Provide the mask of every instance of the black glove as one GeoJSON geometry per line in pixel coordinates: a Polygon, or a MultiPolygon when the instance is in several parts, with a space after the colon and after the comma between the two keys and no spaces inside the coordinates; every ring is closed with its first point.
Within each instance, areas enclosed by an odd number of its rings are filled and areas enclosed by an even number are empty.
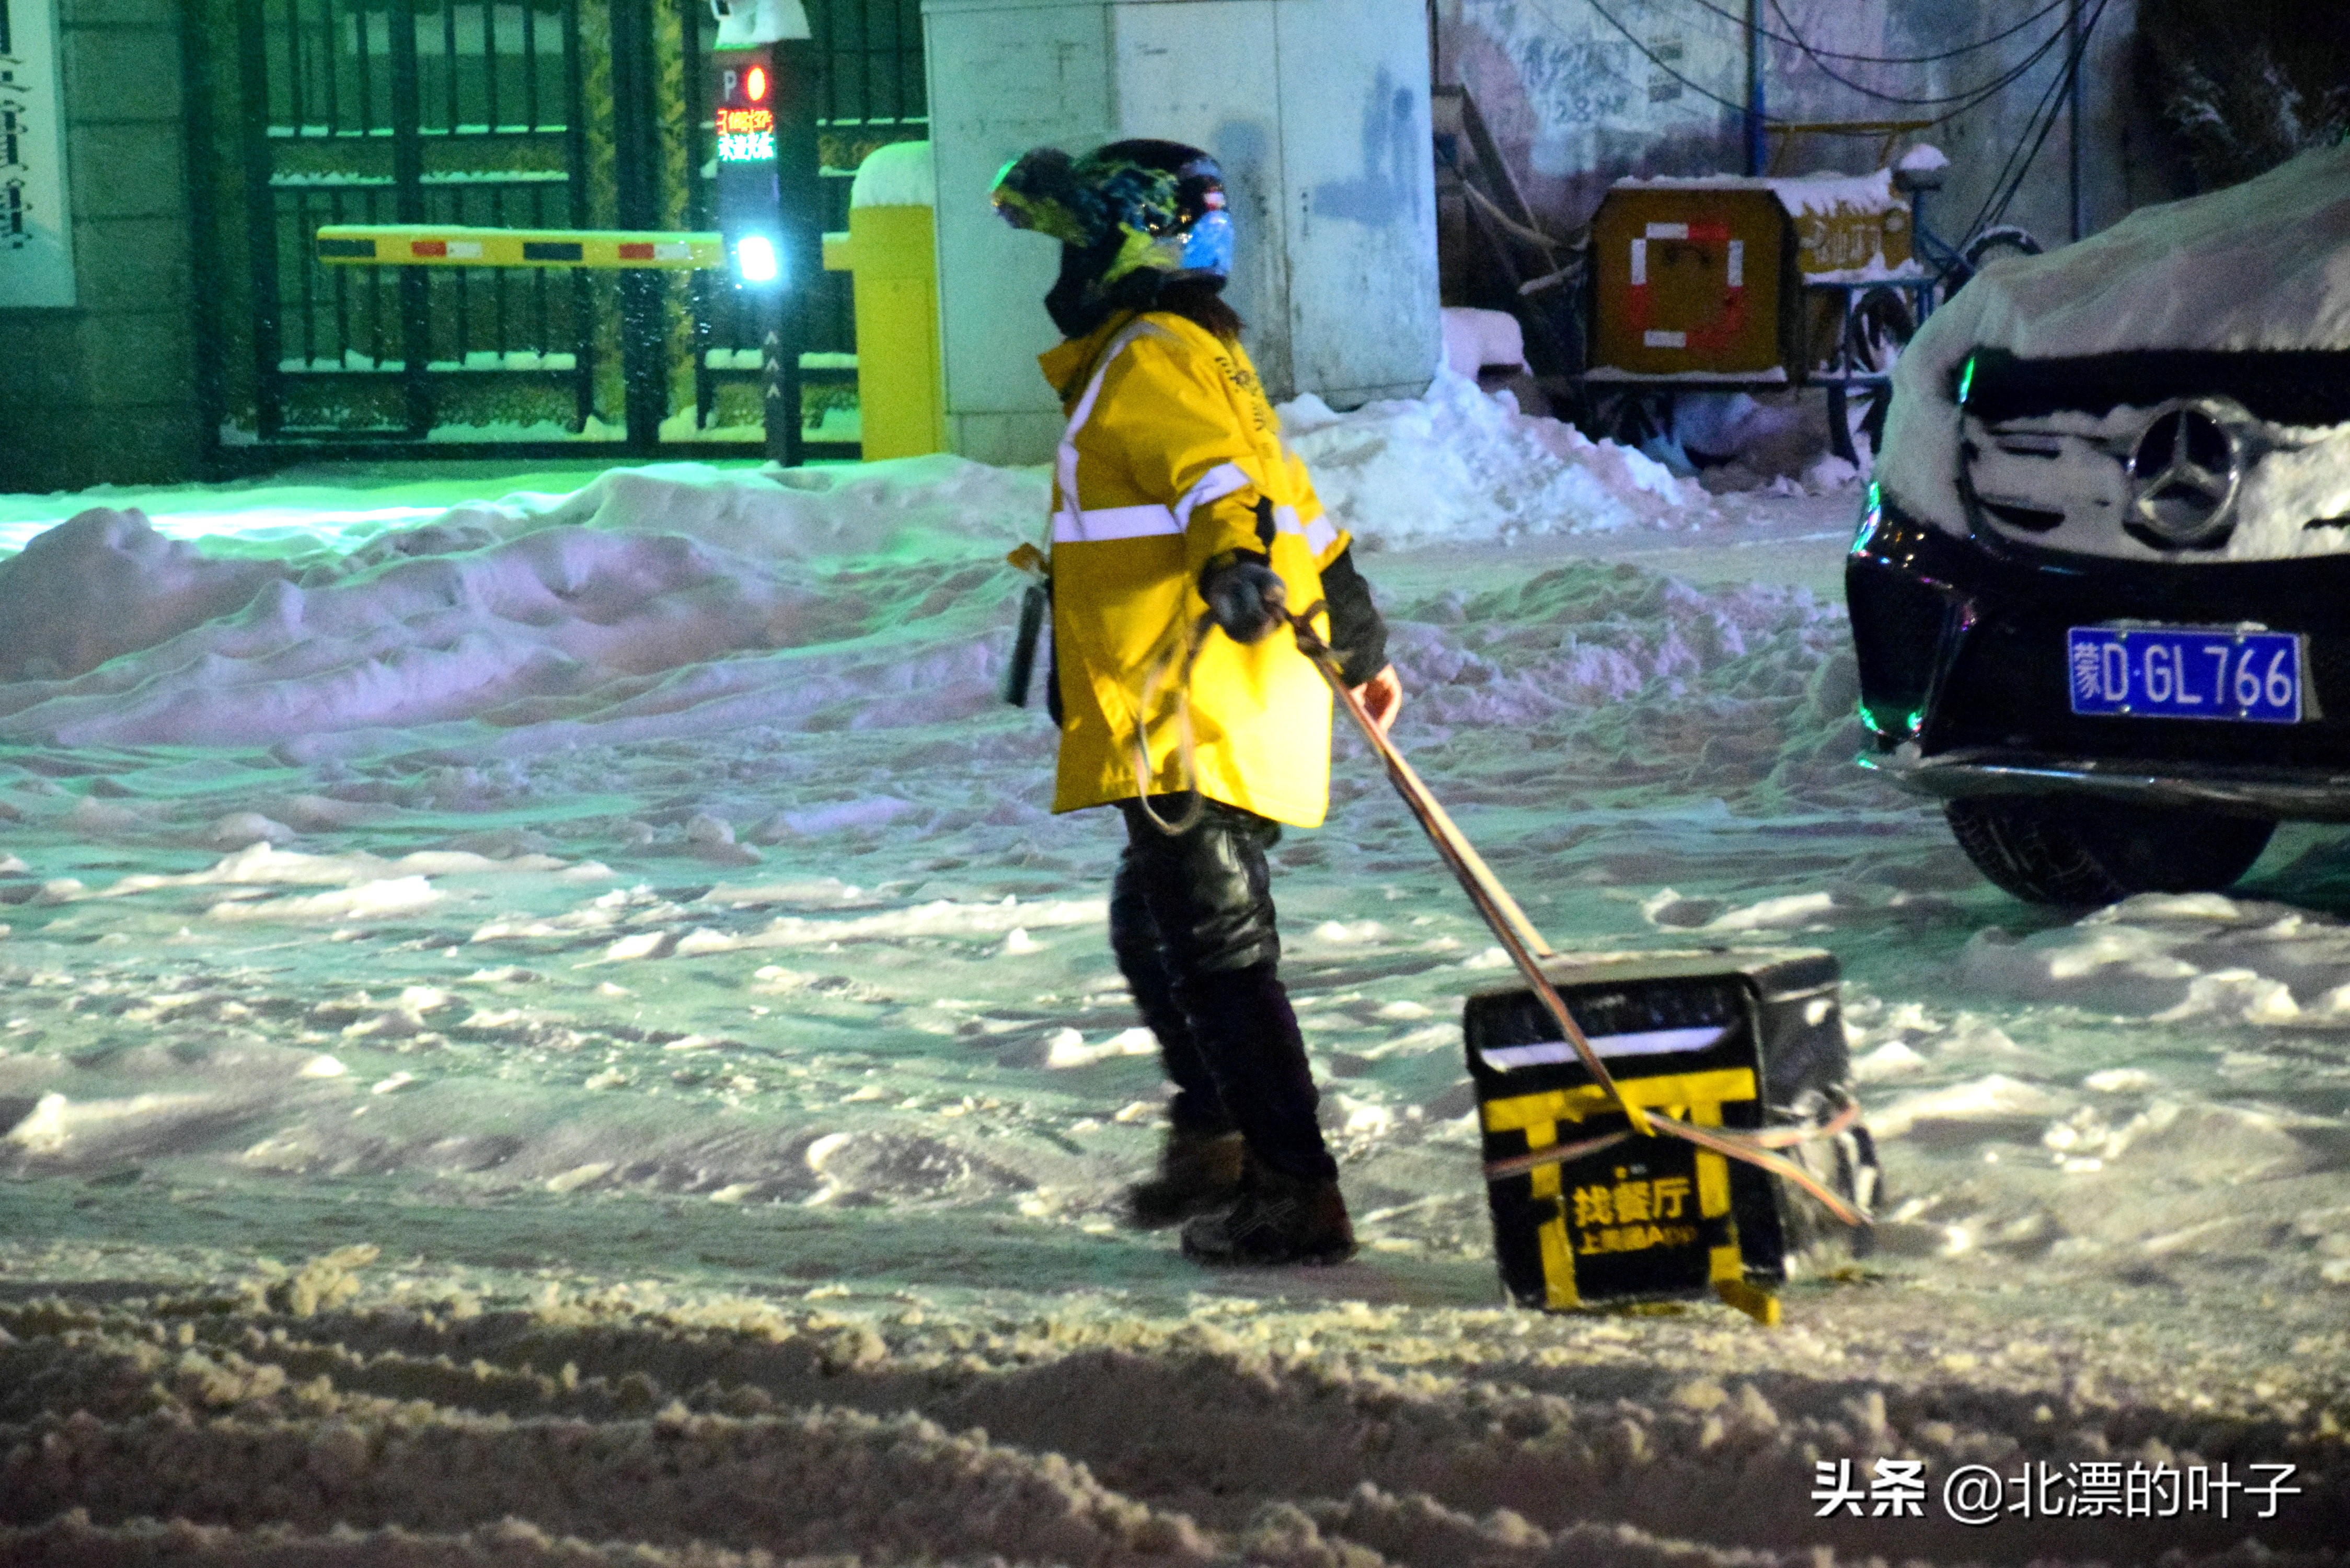
{"type": "Polygon", "coordinates": [[[1233,641],[1246,645],[1260,640],[1285,620],[1286,591],[1284,581],[1265,562],[1247,556],[1235,556],[1211,564],[1201,575],[1201,591],[1214,621],[1233,641]]]}

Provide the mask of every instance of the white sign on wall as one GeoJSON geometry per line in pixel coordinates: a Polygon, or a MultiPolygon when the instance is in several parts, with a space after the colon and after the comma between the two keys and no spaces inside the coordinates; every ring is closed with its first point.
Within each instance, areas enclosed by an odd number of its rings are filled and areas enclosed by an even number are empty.
{"type": "MultiPolygon", "coordinates": [[[[1743,100],[1746,75],[1743,26],[1703,16],[1682,0],[1626,0],[1527,5],[1517,0],[1462,0],[1461,17],[1469,35],[1509,61],[1510,89],[1523,94],[1521,134],[1530,133],[1528,165],[1537,176],[1570,176],[1606,166],[1629,148],[1666,146],[1735,158],[1742,151],[1734,139],[1736,110],[1691,88],[1709,88],[1733,105],[1743,100]]],[[[1499,82],[1481,105],[1490,118],[1506,95],[1499,82]]],[[[1701,10],[1737,11],[1740,7],[1708,5],[1701,10]]]]}
{"type": "Polygon", "coordinates": [[[65,169],[64,126],[56,0],[0,0],[0,308],[72,306],[76,302],[70,220],[65,169]]]}

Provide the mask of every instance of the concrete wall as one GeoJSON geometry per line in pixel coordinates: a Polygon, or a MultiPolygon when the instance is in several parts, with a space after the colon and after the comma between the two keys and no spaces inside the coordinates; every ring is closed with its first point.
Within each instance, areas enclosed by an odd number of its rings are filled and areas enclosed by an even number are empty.
{"type": "MultiPolygon", "coordinates": [[[[1745,0],[1712,0],[1725,17],[1691,0],[1604,0],[1604,10],[1587,0],[1437,0],[1440,80],[1466,85],[1536,208],[1562,232],[1584,222],[1610,181],[1621,176],[1744,171],[1742,117],[1746,78],[1745,0]]],[[[1764,6],[1765,30],[1800,38],[1826,59],[1779,42],[1766,45],[1766,111],[1773,118],[1803,121],[1937,119],[1960,106],[1886,102],[1831,77],[1906,98],[1950,98],[2023,67],[2023,75],[1987,103],[1900,141],[1930,140],[1953,161],[1948,188],[1928,201],[1927,223],[1955,241],[1995,183],[2064,57],[2062,43],[2027,67],[2027,56],[2064,24],[2062,9],[2000,41],[1943,60],[1905,65],[1866,65],[1829,54],[1917,57],[1990,39],[2038,8],[2012,0],[1781,0],[1764,6]]],[[[2135,102],[2133,60],[2137,0],[2106,0],[2087,49],[2083,144],[2085,232],[2095,232],[2136,206],[2184,194],[2183,169],[2135,102]]],[[[2067,127],[2061,113],[2006,215],[2053,246],[2070,238],[2067,127]]],[[[1860,172],[1876,166],[1877,140],[1806,139],[1785,171],[1860,172]]]]}
{"type": "Polygon", "coordinates": [[[58,0],[77,301],[70,308],[0,310],[0,491],[37,492],[109,483],[165,482],[196,476],[204,449],[196,378],[181,8],[173,0],[58,0]]]}
{"type": "Polygon", "coordinates": [[[1118,137],[1162,137],[1208,148],[1223,166],[1236,224],[1236,262],[1228,294],[1250,327],[1243,340],[1275,400],[1314,390],[1339,407],[1422,390],[1436,364],[1439,334],[1425,0],[928,0],[924,6],[933,152],[938,181],[942,342],[951,442],[960,453],[989,462],[1039,462],[1052,453],[1063,420],[1034,358],[1058,339],[1040,303],[1059,261],[1052,242],[1006,228],[985,200],[993,177],[1008,159],[1042,143],[1081,152],[1118,137]]]}

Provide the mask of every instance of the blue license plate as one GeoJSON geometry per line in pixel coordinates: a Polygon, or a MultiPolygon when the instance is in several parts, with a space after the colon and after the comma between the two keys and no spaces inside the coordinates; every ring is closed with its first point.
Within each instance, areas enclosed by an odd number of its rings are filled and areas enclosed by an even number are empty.
{"type": "Polygon", "coordinates": [[[2078,714],[2200,719],[2291,724],[2303,719],[2302,639],[2298,634],[2207,628],[2075,627],[2068,630],[2071,707],[2078,714]]]}

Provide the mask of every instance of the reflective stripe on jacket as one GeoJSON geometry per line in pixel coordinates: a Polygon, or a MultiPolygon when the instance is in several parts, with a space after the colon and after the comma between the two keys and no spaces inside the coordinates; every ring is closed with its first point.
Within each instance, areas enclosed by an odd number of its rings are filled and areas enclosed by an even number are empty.
{"type": "MultiPolygon", "coordinates": [[[[1045,375],[1061,390],[1068,421],[1055,462],[1053,526],[1054,635],[1064,719],[1054,810],[1068,811],[1136,796],[1134,742],[1148,674],[1204,611],[1197,579],[1210,560],[1234,550],[1269,557],[1296,610],[1322,600],[1320,572],[1349,542],[1323,514],[1303,462],[1286,446],[1245,351],[1180,316],[1152,313],[1118,318],[1041,357],[1045,375]]],[[[1189,686],[1197,782],[1182,774],[1173,693],[1159,691],[1147,716],[1151,794],[1195,787],[1209,798],[1296,826],[1316,826],[1326,814],[1332,707],[1328,690],[1284,628],[1246,648],[1211,628],[1201,642],[1189,686]]]]}

